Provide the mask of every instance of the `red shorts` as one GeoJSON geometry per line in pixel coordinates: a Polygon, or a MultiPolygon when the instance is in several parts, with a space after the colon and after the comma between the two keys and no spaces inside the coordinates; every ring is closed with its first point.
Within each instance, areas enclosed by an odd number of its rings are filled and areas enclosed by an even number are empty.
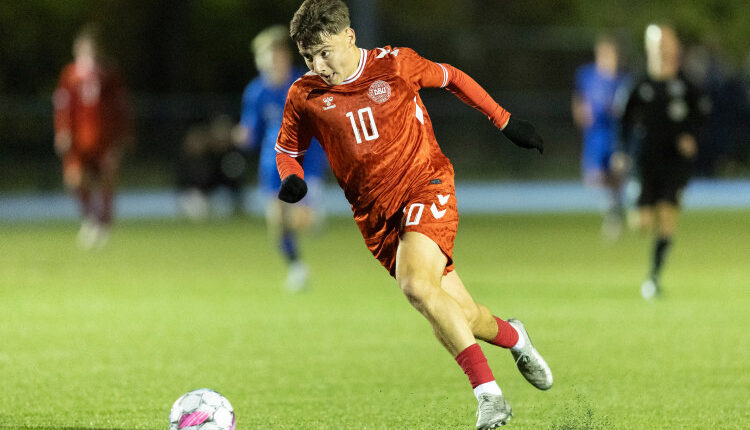
{"type": "Polygon", "coordinates": [[[400,238],[405,232],[415,231],[425,235],[438,245],[447,258],[444,275],[454,270],[452,255],[459,220],[453,178],[443,178],[440,184],[431,184],[413,190],[399,209],[389,216],[382,213],[369,212],[365,217],[354,216],[369,250],[395,278],[396,254],[400,238]]]}

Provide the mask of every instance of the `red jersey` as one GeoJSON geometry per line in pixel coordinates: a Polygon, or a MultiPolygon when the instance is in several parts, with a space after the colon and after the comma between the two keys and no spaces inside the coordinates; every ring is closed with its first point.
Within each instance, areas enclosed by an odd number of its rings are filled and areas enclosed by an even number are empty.
{"type": "Polygon", "coordinates": [[[400,233],[408,231],[417,231],[430,237],[448,257],[446,272],[452,270],[452,248],[458,221],[452,166],[437,144],[430,119],[418,92],[423,87],[445,87],[466,103],[481,111],[499,128],[503,128],[511,115],[501,107],[470,77],[450,65],[434,63],[419,56],[411,49],[386,47],[368,51],[361,49],[357,71],[339,85],[329,86],[317,75],[309,73],[295,82],[288,92],[282,124],[276,144],[278,166],[282,179],[291,174],[304,175],[300,164],[313,136],[319,141],[327,154],[331,168],[352,207],[355,219],[371,252],[395,277],[395,259],[400,233]]]}
{"type": "Polygon", "coordinates": [[[446,174],[452,175],[452,166],[440,149],[434,135],[430,118],[418,92],[423,87],[446,87],[453,81],[461,81],[473,90],[479,87],[481,100],[476,100],[472,91],[465,95],[461,87],[452,88],[462,100],[483,111],[494,121],[504,123],[510,115],[501,108],[469,77],[447,64],[438,64],[423,58],[409,48],[394,48],[388,46],[368,51],[360,48],[360,59],[357,71],[339,85],[329,86],[317,75],[308,73],[293,84],[288,93],[283,120],[276,146],[277,152],[297,158],[304,155],[312,136],[319,141],[327,154],[332,170],[356,214],[376,208],[397,210],[409,189],[446,174]],[[491,107],[482,106],[486,101],[490,102],[491,107]]]}
{"type": "Polygon", "coordinates": [[[55,112],[54,119],[56,133],[67,130],[71,133],[72,141],[71,151],[91,156],[100,155],[120,138],[131,131],[130,107],[123,82],[114,70],[98,65],[88,71],[82,71],[76,68],[75,64],[69,64],[63,70],[53,99],[55,112]]]}

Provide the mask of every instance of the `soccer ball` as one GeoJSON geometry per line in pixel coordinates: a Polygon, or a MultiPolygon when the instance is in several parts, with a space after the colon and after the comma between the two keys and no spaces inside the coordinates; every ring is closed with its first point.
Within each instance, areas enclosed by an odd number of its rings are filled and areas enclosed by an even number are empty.
{"type": "Polygon", "coordinates": [[[235,417],[233,409],[228,400],[217,392],[209,389],[203,388],[186,393],[176,400],[171,410],[169,430],[235,430],[235,417]]]}

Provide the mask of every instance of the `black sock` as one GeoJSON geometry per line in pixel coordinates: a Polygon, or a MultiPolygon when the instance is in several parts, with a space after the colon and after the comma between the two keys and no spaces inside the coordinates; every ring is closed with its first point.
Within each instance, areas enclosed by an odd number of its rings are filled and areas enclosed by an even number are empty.
{"type": "Polygon", "coordinates": [[[286,259],[290,263],[295,263],[298,259],[298,251],[296,237],[295,233],[289,232],[284,232],[281,238],[279,243],[282,253],[286,259]]]}
{"type": "Polygon", "coordinates": [[[667,251],[671,244],[671,237],[659,237],[656,241],[654,245],[652,259],[652,263],[651,276],[654,280],[658,280],[666,255],[667,251]]]}

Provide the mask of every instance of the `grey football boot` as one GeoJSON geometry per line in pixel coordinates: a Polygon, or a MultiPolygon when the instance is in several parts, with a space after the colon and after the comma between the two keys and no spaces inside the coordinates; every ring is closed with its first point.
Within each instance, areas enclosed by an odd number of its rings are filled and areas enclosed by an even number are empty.
{"type": "Polygon", "coordinates": [[[494,429],[504,425],[511,419],[512,415],[511,406],[502,395],[496,395],[487,393],[483,393],[478,396],[477,422],[475,427],[480,430],[494,429]]]}
{"type": "Polygon", "coordinates": [[[553,378],[551,369],[543,358],[533,346],[528,334],[522,322],[516,319],[509,319],[508,323],[515,327],[525,341],[524,347],[519,351],[511,350],[512,355],[520,372],[532,385],[541,390],[547,390],[553,385],[553,378]]]}

